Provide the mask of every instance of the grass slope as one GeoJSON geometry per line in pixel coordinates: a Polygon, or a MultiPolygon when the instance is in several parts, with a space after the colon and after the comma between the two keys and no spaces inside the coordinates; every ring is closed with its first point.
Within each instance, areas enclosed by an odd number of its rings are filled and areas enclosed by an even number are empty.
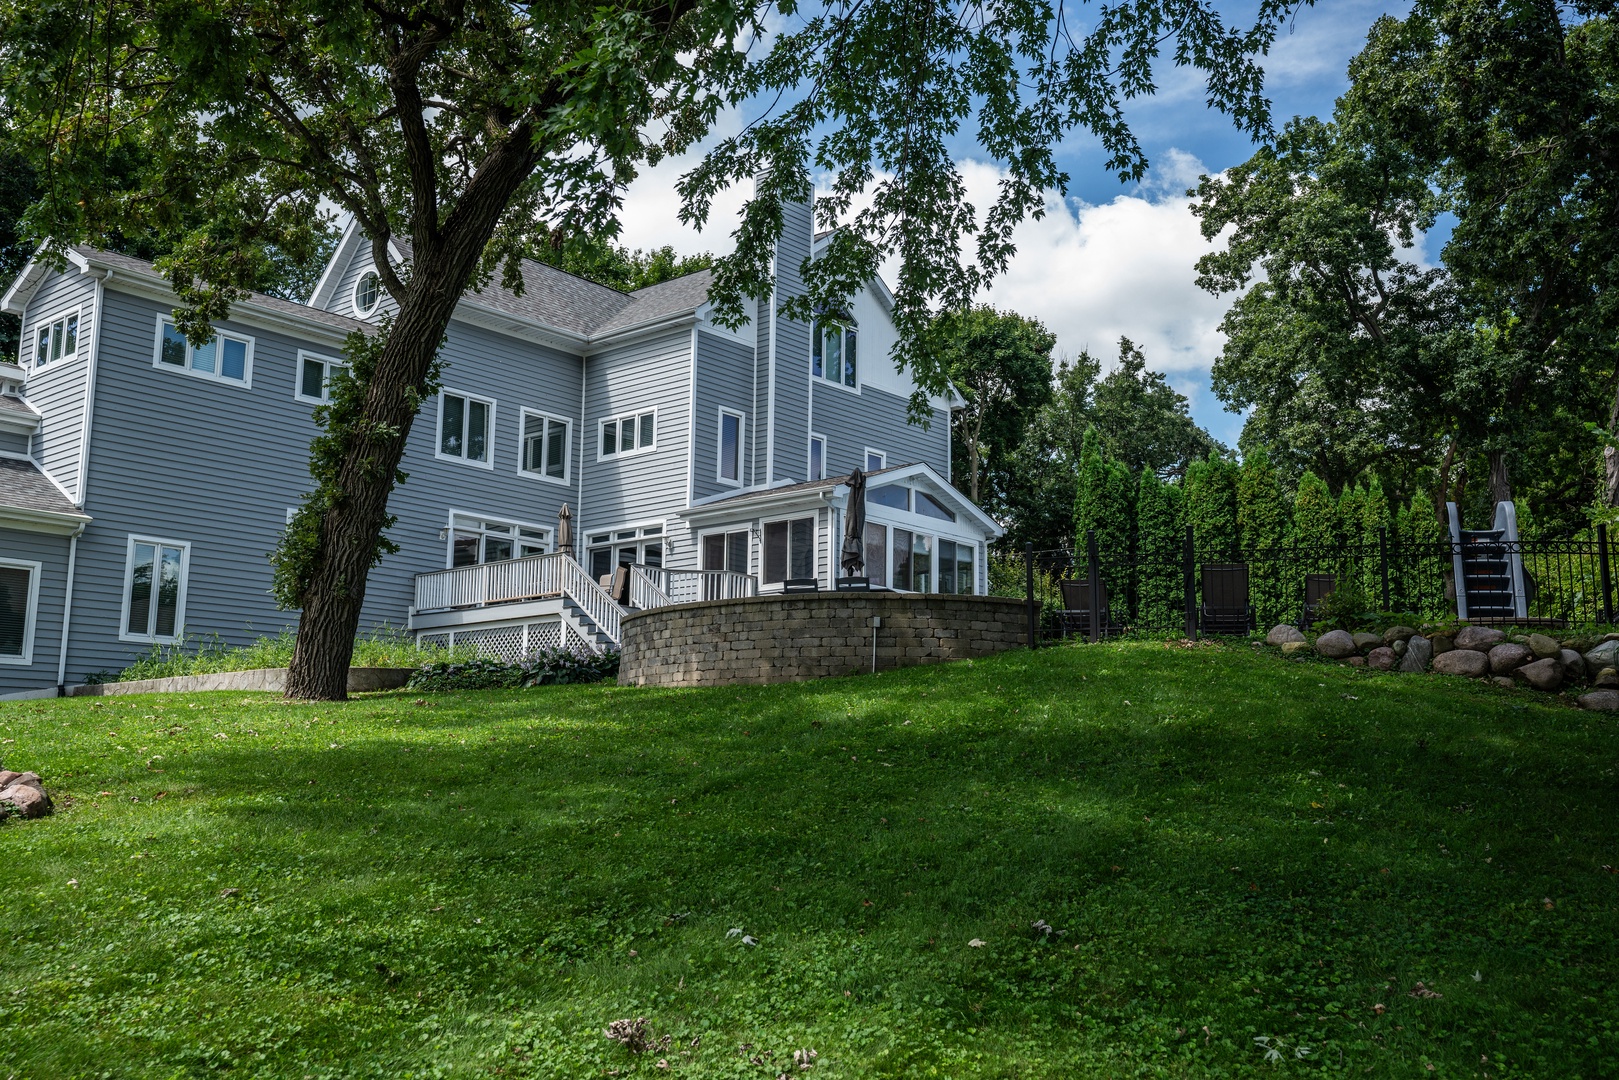
{"type": "Polygon", "coordinates": [[[812,1077],[1244,1076],[1598,1077],[1619,1075],[1619,875],[1616,722],[1549,699],[1437,677],[1380,676],[1228,646],[1189,649],[1139,643],[1065,648],[937,668],[779,687],[665,691],[593,686],[299,705],[242,693],[0,704],[0,757],[45,775],[67,808],[52,820],[0,826],[6,983],[0,990],[0,1074],[10,1078],[562,1076],[665,1075],[762,1078],[792,1071],[793,1049],[817,1050],[812,1077]],[[605,1023],[643,1015],[671,1045],[637,1057],[601,1036],[605,1023]],[[1062,932],[1046,940],[1029,928],[1038,919],[1062,932]],[[1411,997],[1419,981],[1442,997],[1411,997]]]}

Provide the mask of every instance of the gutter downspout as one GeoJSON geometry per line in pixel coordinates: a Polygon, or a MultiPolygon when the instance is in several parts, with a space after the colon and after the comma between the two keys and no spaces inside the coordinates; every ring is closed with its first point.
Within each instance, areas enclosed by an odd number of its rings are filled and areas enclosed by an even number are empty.
{"type": "Polygon", "coordinates": [[[82,510],[86,501],[87,479],[100,341],[105,302],[106,284],[114,275],[114,270],[108,269],[97,276],[94,295],[95,315],[91,330],[91,339],[87,359],[86,382],[81,424],[79,462],[76,489],[75,506],[82,510]]]}
{"type": "Polygon", "coordinates": [[[586,406],[587,378],[589,357],[581,355],[581,391],[579,457],[579,471],[575,514],[577,523],[574,544],[573,557],[578,565],[583,566],[582,550],[585,533],[583,494],[585,476],[587,427],[586,406]]]}
{"type": "Polygon", "coordinates": [[[66,697],[65,677],[72,608],[76,562],[76,553],[79,537],[83,530],[83,524],[70,538],[66,575],[63,617],[59,645],[59,653],[56,690],[58,697],[66,697]]]}

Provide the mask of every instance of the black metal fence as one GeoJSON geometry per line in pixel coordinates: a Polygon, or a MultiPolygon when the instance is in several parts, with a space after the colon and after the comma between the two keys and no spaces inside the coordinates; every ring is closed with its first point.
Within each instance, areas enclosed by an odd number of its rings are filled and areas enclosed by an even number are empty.
{"type": "MultiPolygon", "coordinates": [[[[1294,545],[1244,551],[1196,547],[1189,528],[1179,550],[1149,553],[1100,549],[1092,533],[1077,550],[1024,550],[1021,560],[1001,560],[991,574],[991,592],[1025,598],[1029,605],[1030,640],[1129,634],[1192,638],[1207,634],[1241,634],[1282,623],[1309,626],[1325,596],[1347,588],[1355,599],[1340,595],[1338,607],[1357,602],[1364,610],[1407,617],[1419,623],[1458,618],[1457,578],[1462,552],[1453,542],[1402,544],[1387,530],[1380,530],[1376,543],[1325,548],[1294,545]]],[[[1521,567],[1521,615],[1517,580],[1509,597],[1511,612],[1487,611],[1472,594],[1471,621],[1565,628],[1613,625],[1616,604],[1610,575],[1611,555],[1606,527],[1598,526],[1590,539],[1496,542],[1493,555],[1508,566],[1521,567]]]]}

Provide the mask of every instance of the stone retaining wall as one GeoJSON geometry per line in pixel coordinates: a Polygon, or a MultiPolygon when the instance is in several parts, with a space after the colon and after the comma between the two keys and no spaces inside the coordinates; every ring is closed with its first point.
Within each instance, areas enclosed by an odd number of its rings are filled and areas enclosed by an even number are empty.
{"type": "Polygon", "coordinates": [[[882,670],[988,655],[1027,644],[1027,610],[1022,600],[993,597],[831,592],[756,597],[675,605],[632,614],[624,618],[619,682],[624,685],[683,686],[775,683],[873,671],[873,636],[875,632],[875,668],[882,670]]]}
{"type": "MultiPolygon", "coordinates": [[[[106,696],[151,693],[179,693],[218,690],[247,690],[281,692],[285,690],[288,668],[275,668],[213,673],[144,680],[80,685],[67,688],[67,696],[106,696]]],[[[414,668],[350,668],[347,689],[350,693],[394,689],[404,686],[414,668]]]]}

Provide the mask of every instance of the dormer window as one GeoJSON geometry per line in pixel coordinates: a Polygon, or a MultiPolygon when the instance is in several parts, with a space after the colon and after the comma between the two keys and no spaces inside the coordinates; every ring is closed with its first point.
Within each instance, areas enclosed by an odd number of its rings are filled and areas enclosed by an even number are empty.
{"type": "Polygon", "coordinates": [[[812,374],[827,381],[853,388],[858,388],[858,326],[846,312],[835,312],[812,324],[812,374]]]}

